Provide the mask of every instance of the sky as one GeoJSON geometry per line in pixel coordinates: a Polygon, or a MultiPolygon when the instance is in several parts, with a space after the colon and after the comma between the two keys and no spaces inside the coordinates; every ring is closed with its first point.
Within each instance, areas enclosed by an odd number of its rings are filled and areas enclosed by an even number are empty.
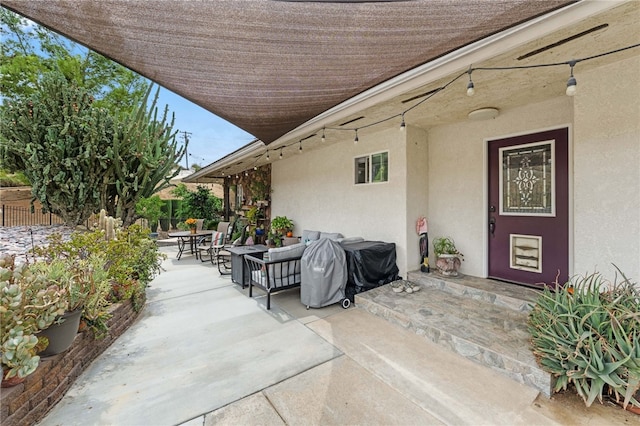
{"type": "Polygon", "coordinates": [[[158,108],[161,112],[167,104],[169,111],[175,113],[174,129],[179,131],[177,139],[182,142],[185,136],[183,132],[192,133],[188,137],[189,142],[187,150],[187,154],[180,164],[185,167],[187,161],[190,168],[194,163],[204,167],[256,139],[250,134],[221,118],[198,106],[165,88],[161,88],[158,103],[158,108]]]}

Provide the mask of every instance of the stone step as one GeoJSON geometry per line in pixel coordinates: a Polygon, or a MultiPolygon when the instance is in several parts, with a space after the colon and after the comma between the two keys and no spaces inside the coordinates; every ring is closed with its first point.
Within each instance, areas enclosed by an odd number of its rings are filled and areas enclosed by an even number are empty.
{"type": "Polygon", "coordinates": [[[514,300],[504,299],[504,294],[493,294],[486,288],[479,292],[476,286],[461,290],[459,281],[455,286],[449,286],[449,279],[443,287],[431,280],[426,283],[422,279],[413,281],[420,284],[421,291],[414,293],[394,293],[389,284],[356,295],[355,302],[356,306],[408,329],[450,350],[475,362],[497,371],[519,382],[532,387],[547,396],[551,396],[552,384],[552,376],[539,367],[530,348],[530,336],[527,330],[527,309],[514,309],[514,300]]]}
{"type": "Polygon", "coordinates": [[[499,281],[474,277],[465,275],[444,278],[436,273],[424,273],[417,271],[412,271],[408,273],[408,280],[412,282],[421,284],[423,287],[436,288],[449,293],[467,297],[474,299],[501,306],[520,312],[529,312],[540,293],[537,290],[519,285],[506,283],[499,281]]]}

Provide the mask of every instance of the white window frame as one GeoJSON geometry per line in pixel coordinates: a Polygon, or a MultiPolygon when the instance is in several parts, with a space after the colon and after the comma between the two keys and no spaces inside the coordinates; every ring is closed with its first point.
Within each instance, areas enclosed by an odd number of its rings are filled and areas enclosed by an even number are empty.
{"type": "Polygon", "coordinates": [[[353,167],[354,165],[353,173],[354,185],[359,186],[359,185],[380,184],[389,183],[389,151],[385,150],[364,155],[357,156],[353,158],[353,167]],[[387,170],[386,175],[386,180],[373,182],[373,157],[380,154],[386,154],[386,166],[387,170]],[[363,182],[357,182],[356,177],[358,160],[364,160],[365,174],[366,172],[365,181],[363,182]]]}

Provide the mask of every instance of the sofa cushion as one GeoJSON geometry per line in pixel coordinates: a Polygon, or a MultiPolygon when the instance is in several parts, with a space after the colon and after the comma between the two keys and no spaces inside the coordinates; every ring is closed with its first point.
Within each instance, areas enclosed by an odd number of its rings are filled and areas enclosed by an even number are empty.
{"type": "Polygon", "coordinates": [[[296,257],[301,257],[306,247],[305,243],[299,243],[284,247],[274,248],[270,248],[268,251],[269,256],[269,260],[279,260],[296,257]]]}
{"type": "Polygon", "coordinates": [[[327,238],[334,241],[337,241],[338,239],[343,237],[342,234],[338,233],[334,233],[320,232],[320,238],[327,238]]]}
{"type": "Polygon", "coordinates": [[[301,241],[304,243],[317,240],[320,238],[320,231],[303,230],[302,235],[301,241]]]}
{"type": "MultiPolygon", "coordinates": [[[[298,243],[293,245],[277,248],[273,248],[269,249],[268,253],[270,261],[277,261],[292,258],[300,258],[307,246],[303,243],[298,243]]],[[[280,281],[288,280],[285,278],[291,275],[296,275],[301,273],[301,261],[294,262],[292,261],[285,265],[277,264],[273,265],[269,265],[269,272],[271,279],[280,279],[280,281]]]]}

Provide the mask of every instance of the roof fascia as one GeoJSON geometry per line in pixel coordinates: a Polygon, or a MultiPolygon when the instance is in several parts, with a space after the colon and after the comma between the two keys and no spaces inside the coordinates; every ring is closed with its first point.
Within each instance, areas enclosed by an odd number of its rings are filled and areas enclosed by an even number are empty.
{"type": "Polygon", "coordinates": [[[384,82],[322,113],[294,129],[271,143],[276,146],[287,141],[298,139],[308,134],[359,112],[365,109],[387,101],[431,82],[468,68],[471,64],[483,61],[565,27],[576,24],[586,18],[633,0],[588,1],[583,0],[526,22],[463,47],[384,82]]]}
{"type": "Polygon", "coordinates": [[[198,171],[184,178],[182,182],[196,182],[201,178],[232,165],[239,161],[243,160],[265,148],[265,144],[259,139],[255,139],[255,140],[241,147],[235,151],[216,161],[204,167],[198,171]]]}

